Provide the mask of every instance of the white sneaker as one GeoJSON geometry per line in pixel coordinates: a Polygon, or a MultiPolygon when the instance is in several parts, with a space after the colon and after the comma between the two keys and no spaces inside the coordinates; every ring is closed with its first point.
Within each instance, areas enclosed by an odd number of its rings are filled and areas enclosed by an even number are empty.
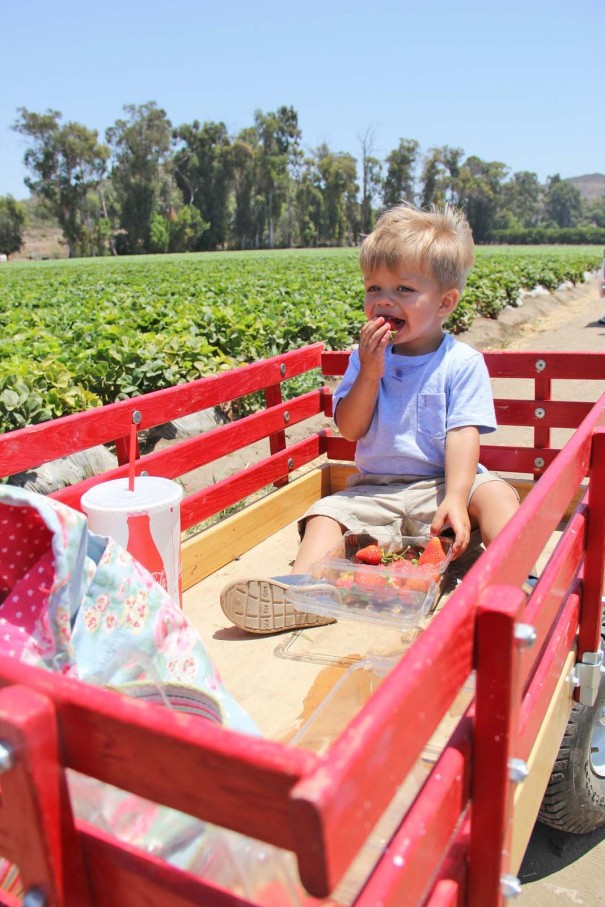
{"type": "MultiPolygon", "coordinates": [[[[286,591],[290,583],[284,582],[288,577],[277,579],[253,579],[231,583],[222,590],[220,596],[221,609],[231,622],[239,628],[254,634],[271,634],[324,625],[336,622],[334,618],[330,618],[307,612],[298,611],[287,598],[286,591]]],[[[338,602],[338,593],[334,587],[329,587],[338,602]]]]}

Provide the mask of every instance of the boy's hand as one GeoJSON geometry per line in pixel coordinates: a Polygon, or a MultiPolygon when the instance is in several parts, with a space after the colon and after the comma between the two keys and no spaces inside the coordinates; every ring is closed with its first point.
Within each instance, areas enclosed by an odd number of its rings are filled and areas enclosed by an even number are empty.
{"type": "Polygon", "coordinates": [[[452,550],[452,559],[459,557],[467,548],[470,540],[471,528],[467,507],[464,502],[457,498],[450,498],[446,495],[442,503],[437,510],[430,528],[431,535],[440,535],[446,527],[451,527],[455,534],[452,550]]]}
{"type": "Polygon", "coordinates": [[[384,373],[384,360],[385,352],[389,344],[391,333],[390,325],[382,315],[367,321],[361,329],[358,349],[361,368],[368,376],[382,377],[384,373]]]}

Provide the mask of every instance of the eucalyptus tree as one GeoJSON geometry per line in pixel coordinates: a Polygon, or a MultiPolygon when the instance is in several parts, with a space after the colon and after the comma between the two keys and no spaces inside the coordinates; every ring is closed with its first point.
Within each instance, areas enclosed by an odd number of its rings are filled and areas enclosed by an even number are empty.
{"type": "Polygon", "coordinates": [[[415,196],[416,171],[420,146],[417,140],[409,139],[400,139],[398,147],[390,152],[386,158],[386,174],[383,185],[382,201],[385,208],[389,208],[403,201],[414,202],[415,196]]]}
{"type": "Polygon", "coordinates": [[[120,206],[120,225],[125,232],[127,243],[126,251],[133,252],[148,251],[152,218],[155,213],[170,215],[172,206],[170,194],[172,178],[170,160],[172,128],[166,113],[152,101],[141,105],[124,105],[126,118],[119,119],[106,132],[106,138],[112,149],[113,159],[111,178],[120,206]]]}
{"type": "Polygon", "coordinates": [[[496,226],[504,180],[507,174],[507,167],[502,162],[487,162],[476,156],[468,156],[460,169],[458,180],[458,204],[463,208],[472,230],[475,242],[483,242],[488,238],[490,231],[496,226]]]}
{"type": "Polygon", "coordinates": [[[351,154],[340,152],[336,153],[331,151],[326,144],[322,144],[314,151],[314,167],[316,171],[316,184],[321,194],[323,201],[321,208],[322,219],[319,225],[319,243],[324,244],[342,245],[354,243],[360,228],[358,197],[359,189],[357,181],[357,161],[351,154]]]}
{"type": "Polygon", "coordinates": [[[433,204],[442,205],[447,202],[454,204],[459,204],[459,179],[464,151],[459,148],[445,145],[429,149],[424,158],[421,177],[421,203],[424,208],[433,204]]]}
{"type": "Polygon", "coordinates": [[[269,248],[273,248],[275,235],[275,226],[288,192],[289,169],[298,148],[301,134],[298,124],[298,116],[293,107],[280,106],[276,112],[264,113],[258,109],[255,113],[254,124],[257,139],[255,149],[257,161],[256,175],[257,181],[257,191],[265,198],[269,248]]]}
{"type": "Polygon", "coordinates": [[[580,222],[582,215],[582,197],[580,191],[571,183],[566,180],[562,180],[559,174],[548,178],[544,199],[545,213],[547,220],[556,225],[563,228],[576,226],[580,222]]]}
{"type": "Polygon", "coordinates": [[[382,187],[382,163],[374,156],[375,146],[375,136],[373,127],[368,127],[363,134],[359,137],[362,155],[361,160],[361,203],[360,208],[361,230],[365,235],[371,231],[374,214],[373,203],[382,187]]]}
{"type": "Polygon", "coordinates": [[[10,195],[0,196],[0,253],[4,254],[8,257],[15,252],[18,252],[23,244],[23,229],[26,219],[24,207],[10,195]]]}
{"type": "Polygon", "coordinates": [[[208,227],[202,232],[200,249],[215,249],[223,246],[227,240],[229,228],[229,200],[233,179],[234,159],[232,153],[232,144],[225,123],[205,122],[202,126],[196,119],[192,124],[181,126],[172,133],[178,145],[174,157],[174,172],[176,184],[181,192],[185,204],[197,209],[201,219],[208,227]]]}
{"type": "Polygon", "coordinates": [[[536,173],[528,171],[520,171],[515,173],[503,184],[499,209],[499,219],[505,222],[505,226],[511,225],[526,228],[535,227],[540,221],[543,190],[536,173]]]}
{"type": "Polygon", "coordinates": [[[33,194],[43,200],[57,220],[67,243],[69,256],[74,257],[84,242],[87,234],[92,232],[88,202],[88,193],[98,186],[105,173],[109,154],[108,146],[98,142],[98,133],[76,122],[61,123],[62,115],[59,111],[49,110],[42,114],[34,113],[21,106],[18,110],[19,118],[12,127],[15,131],[29,138],[31,145],[25,150],[24,163],[30,174],[25,180],[25,184],[33,194]]]}
{"type": "Polygon", "coordinates": [[[320,239],[325,214],[323,194],[318,183],[317,172],[314,167],[314,160],[306,158],[303,171],[296,185],[296,202],[295,207],[298,236],[300,244],[304,246],[317,246],[320,239]]]}
{"type": "Polygon", "coordinates": [[[256,131],[253,127],[248,127],[239,132],[232,144],[230,154],[232,170],[234,205],[232,224],[233,243],[238,249],[257,248],[261,245],[266,215],[265,199],[260,194],[258,184],[258,139],[256,131]]]}

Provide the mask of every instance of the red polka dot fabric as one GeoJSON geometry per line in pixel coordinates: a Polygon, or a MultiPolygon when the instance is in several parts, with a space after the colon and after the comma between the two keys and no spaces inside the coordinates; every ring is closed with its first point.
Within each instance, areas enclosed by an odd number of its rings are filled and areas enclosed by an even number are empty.
{"type": "Polygon", "coordinates": [[[54,558],[51,546],[52,535],[39,514],[31,508],[12,506],[2,508],[0,519],[0,622],[0,651],[15,657],[20,657],[40,615],[47,607],[54,574],[54,558]]]}

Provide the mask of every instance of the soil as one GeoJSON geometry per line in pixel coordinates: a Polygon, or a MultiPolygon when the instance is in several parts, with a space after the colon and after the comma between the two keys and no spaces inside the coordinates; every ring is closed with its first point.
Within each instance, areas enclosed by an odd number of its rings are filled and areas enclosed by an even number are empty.
{"type": "Polygon", "coordinates": [[[23,244],[20,250],[10,256],[10,261],[68,258],[67,247],[62,232],[58,227],[49,225],[40,227],[26,228],[23,233],[23,244]]]}

